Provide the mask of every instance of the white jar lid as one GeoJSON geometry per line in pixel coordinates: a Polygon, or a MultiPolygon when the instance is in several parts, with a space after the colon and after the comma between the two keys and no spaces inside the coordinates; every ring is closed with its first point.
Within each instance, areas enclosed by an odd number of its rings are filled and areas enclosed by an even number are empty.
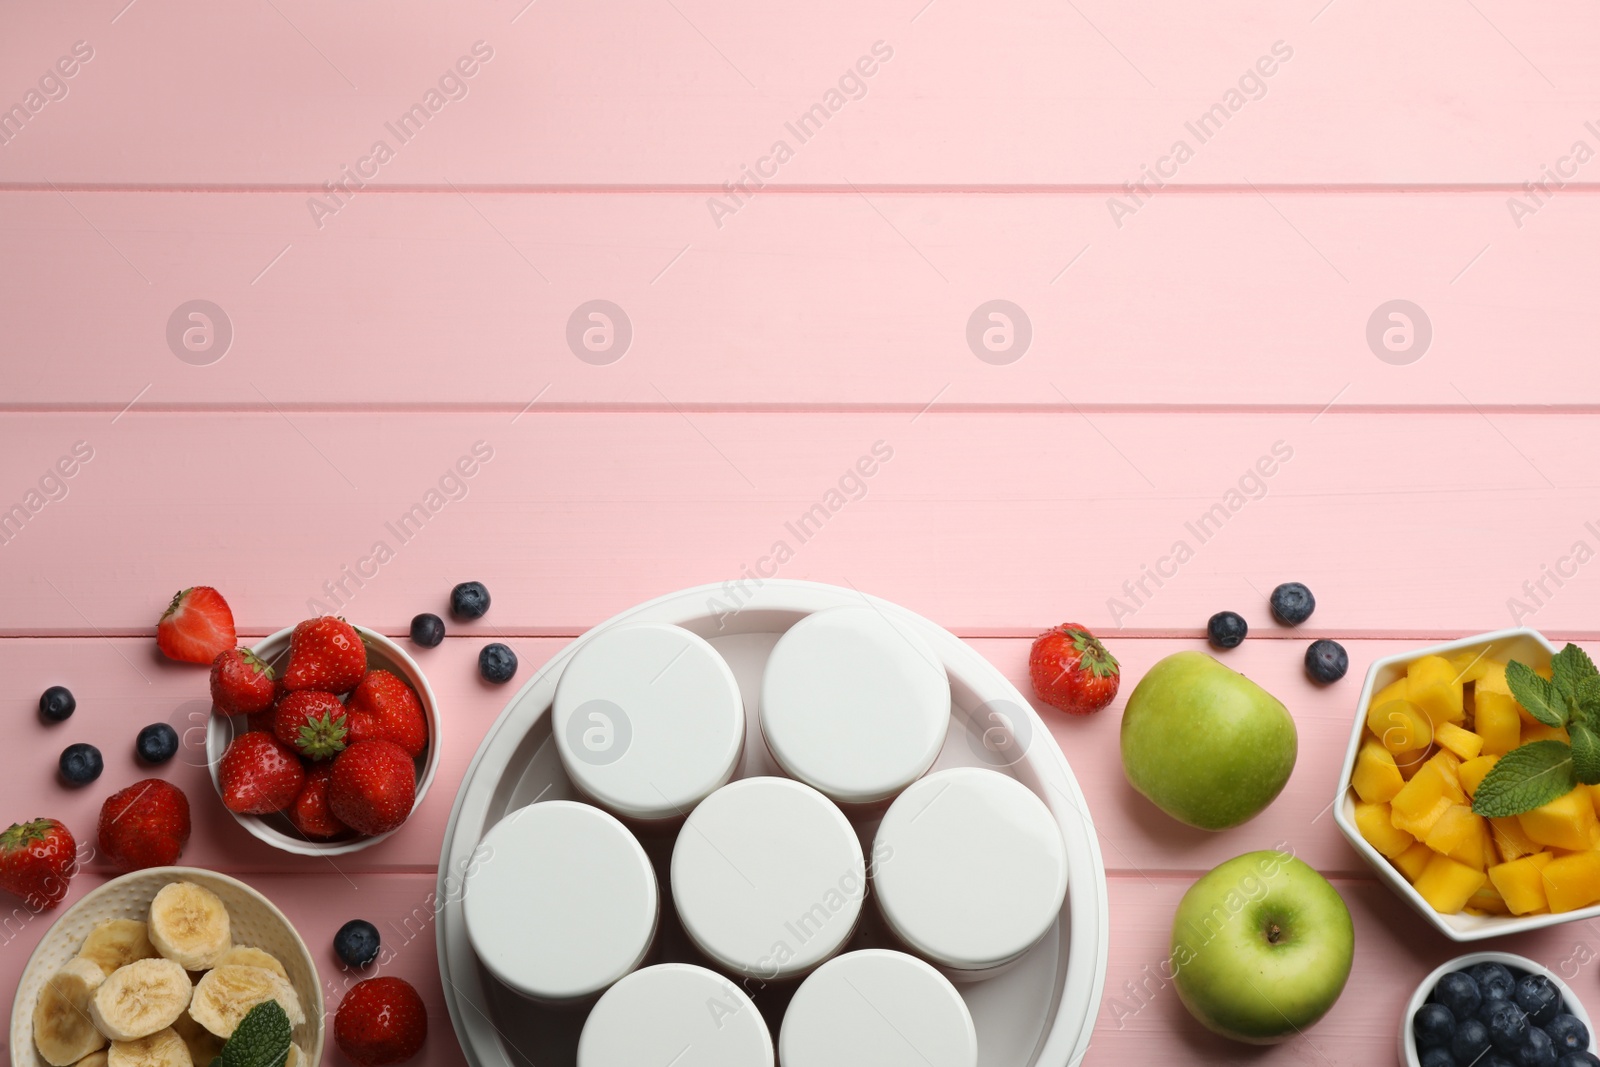
{"type": "Polygon", "coordinates": [[[745,714],[737,682],[729,666],[707,641],[683,628],[668,624],[623,624],[596,633],[574,655],[561,674],[553,702],[553,734],[564,768],[580,790],[616,814],[645,821],[682,816],[731,777],[744,747],[745,714]]]}
{"type": "Polygon", "coordinates": [[[969,1009],[952,983],[927,963],[901,952],[872,949],[843,954],[827,962],[805,979],[787,1008],[778,1042],[782,1067],[976,1067],[977,1037],[969,1009]]]}
{"type": "Polygon", "coordinates": [[[472,948],[486,968],[507,986],[528,997],[550,1001],[572,1000],[600,992],[638,966],[652,945],[659,916],[658,886],[649,859],[635,837],[615,817],[592,805],[569,801],[546,801],[517,810],[498,822],[479,842],[477,867],[468,873],[463,888],[463,913],[472,948]]]}
{"type": "Polygon", "coordinates": [[[816,612],[798,621],[778,640],[769,657],[762,681],[760,723],[773,757],[791,775],[815,787],[840,804],[866,804],[890,798],[925,772],[937,757],[949,727],[951,698],[948,677],[941,660],[906,620],[892,620],[873,606],[848,606],[816,612]]]}
{"type": "Polygon", "coordinates": [[[686,931],[701,950],[730,971],[767,980],[801,974],[835,953],[855,929],[867,885],[862,847],[845,816],[824,795],[799,782],[774,776],[741,779],[715,792],[695,809],[678,833],[671,861],[672,896],[686,931]]]}
{"type": "Polygon", "coordinates": [[[643,968],[618,981],[598,1000],[585,1022],[577,1049],[577,1067],[751,1067],[773,1067],[775,1054],[767,1026],[749,996],[726,978],[705,968],[683,963],[670,963],[643,968]]]}
{"type": "Polygon", "coordinates": [[[1058,826],[1044,803],[1019,781],[988,768],[958,767],[930,774],[904,791],[887,810],[874,840],[874,887],[881,911],[893,931],[915,951],[939,965],[958,970],[981,970],[1013,960],[1037,943],[1058,919],[1069,880],[1065,848],[1058,826]]]}

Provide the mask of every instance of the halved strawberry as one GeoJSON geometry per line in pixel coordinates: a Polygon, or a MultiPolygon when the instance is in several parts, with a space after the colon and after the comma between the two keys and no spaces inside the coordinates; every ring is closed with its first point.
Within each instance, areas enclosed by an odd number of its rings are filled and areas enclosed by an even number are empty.
{"type": "Polygon", "coordinates": [[[218,655],[236,645],[236,635],[232,611],[217,589],[205,586],[196,586],[181,590],[175,595],[158,622],[157,633],[158,646],[165,655],[174,660],[211,665],[218,655]]]}

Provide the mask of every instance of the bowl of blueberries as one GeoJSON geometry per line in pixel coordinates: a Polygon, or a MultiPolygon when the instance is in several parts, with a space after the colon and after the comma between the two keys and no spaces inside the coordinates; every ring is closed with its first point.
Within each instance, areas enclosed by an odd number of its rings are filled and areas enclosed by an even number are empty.
{"type": "Polygon", "coordinates": [[[1420,985],[1409,1002],[1400,1031],[1400,1059],[1410,1067],[1600,1067],[1592,1046],[1590,1018],[1574,994],[1556,974],[1532,960],[1504,952],[1481,952],[1458,957],[1434,970],[1420,985]]]}

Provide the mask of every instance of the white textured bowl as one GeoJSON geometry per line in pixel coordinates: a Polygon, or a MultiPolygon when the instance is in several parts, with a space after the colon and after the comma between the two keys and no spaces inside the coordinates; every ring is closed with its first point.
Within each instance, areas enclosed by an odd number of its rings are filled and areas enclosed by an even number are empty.
{"type": "MultiPolygon", "coordinates": [[[[368,648],[368,669],[388,669],[405,680],[417,694],[428,728],[428,747],[417,761],[417,778],[413,813],[421,804],[438,768],[440,753],[440,723],[434,693],[419,666],[396,642],[368,628],[353,626],[368,648]]],[[[285,852],[313,856],[335,856],[358,851],[380,842],[403,827],[380,835],[313,841],[299,834],[283,815],[261,816],[228,812],[234,819],[254,836],[285,852]]],[[[220,759],[238,729],[234,718],[212,715],[207,722],[206,753],[210,774],[220,805],[222,792],[219,776],[220,759]]],[[[251,650],[260,658],[280,670],[286,661],[292,626],[260,640],[251,650]]]]}
{"type": "Polygon", "coordinates": [[[10,1041],[10,1063],[16,1067],[49,1067],[35,1049],[32,1037],[32,1016],[36,1000],[47,979],[78,952],[93,926],[110,919],[146,920],[151,900],[164,885],[181,880],[194,882],[216,893],[227,908],[235,944],[261,948],[281,960],[307,1019],[293,1031],[293,1041],[309,1054],[310,1067],[319,1063],[324,1039],[324,1008],[319,974],[306,946],[288,919],[268,899],[246,883],[221,874],[190,867],[172,866],[141,870],[117,877],[94,889],[60,915],[36,947],[22,973],[13,1002],[10,1041]]]}
{"type": "Polygon", "coordinates": [[[1412,886],[1402,873],[1361,836],[1354,822],[1355,794],[1350,782],[1362,738],[1367,706],[1373,693],[1401,676],[1410,662],[1427,655],[1445,655],[1488,646],[1493,657],[1547,663],[1557,650],[1537,631],[1524,628],[1495,631],[1379,659],[1370,666],[1359,700],[1333,806],[1336,824],[1354,849],[1363,856],[1385,883],[1450,940],[1465,942],[1510,935],[1573,921],[1600,916],[1600,904],[1564,913],[1521,916],[1479,916],[1463,912],[1446,916],[1435,911],[1412,886]]]}
{"type": "Polygon", "coordinates": [[[1590,1053],[1595,1050],[1593,1024],[1581,1002],[1570,987],[1556,974],[1535,961],[1509,953],[1494,951],[1485,951],[1461,956],[1441,965],[1427,976],[1412,995],[1402,1016],[1398,1041],[1400,1062],[1408,1067],[1421,1067],[1412,1026],[1412,1019],[1438,981],[1444,974],[1482,963],[1498,963],[1508,967],[1514,967],[1549,978],[1560,992],[1572,1015],[1578,1018],[1591,1033],[1590,1053]]]}

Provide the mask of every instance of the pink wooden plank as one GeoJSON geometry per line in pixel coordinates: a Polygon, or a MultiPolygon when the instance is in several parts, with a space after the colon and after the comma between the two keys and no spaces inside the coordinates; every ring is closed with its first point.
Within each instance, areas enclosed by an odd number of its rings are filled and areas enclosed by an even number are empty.
{"type": "Polygon", "coordinates": [[[718,229],[692,195],[361,195],[317,230],[300,195],[0,194],[0,260],[9,278],[0,305],[22,357],[0,367],[0,396],[7,405],[212,406],[491,405],[512,415],[537,394],[546,406],[893,406],[913,413],[927,405],[1094,406],[1294,405],[1312,415],[1331,403],[1361,407],[1600,403],[1600,370],[1569,339],[1600,330],[1584,258],[1600,237],[1600,199],[1570,193],[1514,226],[1502,194],[1262,195],[1250,192],[1161,196],[1115,226],[1100,195],[802,195],[759,199],[718,229]],[[191,366],[169,348],[168,326],[179,306],[199,297],[221,305],[233,337],[218,363],[191,366]],[[633,336],[619,362],[592,366],[569,348],[568,326],[580,306],[599,297],[619,304],[633,336]],[[1020,306],[1032,338],[1016,361],[998,366],[974,354],[967,328],[980,305],[999,298],[1020,306]],[[1368,343],[1369,323],[1381,305],[1400,298],[1421,306],[1432,340],[1385,362],[1368,343]]]}
{"type": "Polygon", "coordinates": [[[763,414],[433,414],[146,414],[137,408],[119,417],[98,413],[12,415],[0,423],[0,502],[39,507],[2,547],[0,633],[146,633],[173,590],[203,580],[228,587],[245,627],[263,633],[303,616],[314,599],[396,632],[467,576],[495,589],[494,625],[518,633],[572,634],[656,592],[756,573],[848,583],[906,604],[967,635],[1027,633],[1070,614],[1099,629],[1195,634],[1218,607],[1234,605],[1265,626],[1261,603],[1277,581],[1305,580],[1320,596],[1314,632],[1346,635],[1471,633],[1523,620],[1554,633],[1594,633],[1586,561],[1595,549],[1584,416],[1441,414],[1078,414],[836,413],[800,417],[763,414]],[[79,440],[96,451],[69,481],[46,477],[79,440]],[[495,458],[473,467],[471,449],[481,440],[495,458]],[[49,503],[40,482],[67,494],[49,503]]]}
{"type": "Polygon", "coordinates": [[[771,175],[780,184],[1124,184],[1186,139],[1195,156],[1170,174],[1175,182],[1445,183],[1490,182],[1521,186],[1583,136],[1600,83],[1600,62],[1585,45],[1594,13],[1573,1],[1529,11],[1501,0],[1466,6],[1434,0],[1398,12],[1369,0],[1304,0],[1269,11],[1243,1],[1186,9],[1018,3],[1001,10],[948,3],[780,3],[755,6],[704,0],[667,5],[634,0],[600,20],[584,5],[467,2],[421,12],[368,2],[330,8],[300,0],[236,9],[192,2],[125,7],[126,0],[87,5],[13,4],[0,37],[0,66],[11,72],[0,100],[17,103],[77,40],[89,41],[95,56],[0,149],[0,177],[16,182],[281,183],[320,188],[386,137],[397,150],[393,162],[373,169],[378,183],[723,184],[786,139],[795,155],[771,175]],[[480,39],[494,54],[470,79],[447,84],[422,133],[404,144],[384,127],[425,96],[480,39]],[[832,99],[842,77],[881,40],[894,57],[832,99]],[[815,104],[831,108],[821,131],[803,142],[785,126],[815,104]],[[1221,103],[1227,123],[1203,140],[1185,127],[1221,103]],[[1271,77],[1247,77],[1263,59],[1271,77]]]}

